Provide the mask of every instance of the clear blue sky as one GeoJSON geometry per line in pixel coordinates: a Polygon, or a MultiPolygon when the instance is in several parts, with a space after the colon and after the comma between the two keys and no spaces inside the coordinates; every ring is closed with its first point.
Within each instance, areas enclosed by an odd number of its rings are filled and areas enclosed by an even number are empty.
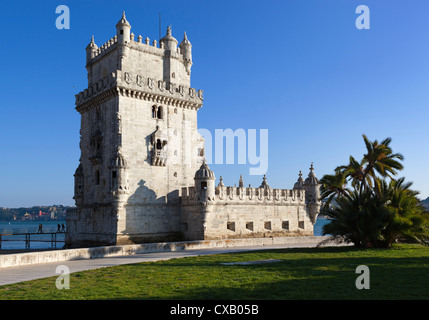
{"type": "MultiPolygon", "coordinates": [[[[73,205],[73,175],[80,157],[79,142],[80,116],[74,108],[75,94],[86,88],[85,48],[93,34],[97,44],[101,45],[116,34],[115,26],[124,10],[136,36],[158,38],[158,12],[162,13],[162,35],[170,24],[175,37],[180,41],[185,30],[193,46],[192,87],[204,90],[204,106],[199,112],[199,127],[209,129],[269,129],[269,168],[267,174],[269,184],[276,188],[292,188],[300,169],[306,177],[311,161],[319,178],[332,171],[338,165],[347,163],[350,154],[360,159],[364,152],[363,132],[372,140],[392,137],[392,149],[405,155],[405,169],[401,172],[425,198],[429,196],[428,149],[429,124],[429,1],[378,0],[198,1],[14,1],[2,2],[0,22],[3,38],[0,53],[2,64],[0,134],[0,206],[11,207],[60,204],[73,205]],[[366,4],[370,10],[370,30],[358,30],[355,26],[356,6],[366,4]],[[62,3],[70,7],[70,30],[57,30],[55,8],[62,3]]],[[[223,175],[226,185],[234,185],[242,172],[245,185],[259,186],[262,176],[248,176],[248,165],[211,165],[217,177],[223,175]]]]}

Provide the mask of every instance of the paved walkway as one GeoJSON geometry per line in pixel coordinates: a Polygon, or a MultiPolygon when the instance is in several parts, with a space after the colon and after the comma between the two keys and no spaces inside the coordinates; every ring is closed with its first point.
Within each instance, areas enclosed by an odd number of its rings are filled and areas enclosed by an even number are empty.
{"type": "Polygon", "coordinates": [[[147,262],[202,255],[259,250],[290,248],[305,247],[314,247],[314,244],[285,244],[281,245],[269,245],[259,246],[237,247],[221,248],[201,249],[167,252],[162,252],[138,254],[123,256],[99,258],[100,259],[88,259],[38,264],[0,269],[0,285],[15,283],[54,276],[58,276],[61,274],[56,272],[57,266],[64,265],[68,267],[71,273],[87,270],[133,263],[147,262]]]}

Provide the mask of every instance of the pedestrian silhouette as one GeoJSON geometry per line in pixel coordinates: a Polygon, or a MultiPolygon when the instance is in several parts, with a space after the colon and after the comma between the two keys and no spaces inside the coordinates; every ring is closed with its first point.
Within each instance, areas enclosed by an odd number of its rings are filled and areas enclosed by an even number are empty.
{"type": "Polygon", "coordinates": [[[38,233],[43,233],[43,229],[41,228],[43,228],[42,224],[39,224],[38,233]]]}

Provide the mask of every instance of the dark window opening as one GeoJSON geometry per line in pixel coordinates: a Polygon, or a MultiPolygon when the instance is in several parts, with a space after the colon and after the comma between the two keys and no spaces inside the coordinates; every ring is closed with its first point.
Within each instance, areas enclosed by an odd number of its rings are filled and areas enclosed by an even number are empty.
{"type": "Polygon", "coordinates": [[[289,221],[282,221],[282,228],[286,230],[289,230],[289,221]]]}
{"type": "Polygon", "coordinates": [[[162,107],[159,107],[157,113],[157,118],[159,119],[163,119],[163,112],[162,107]]]}
{"type": "Polygon", "coordinates": [[[100,184],[100,172],[98,169],[95,174],[95,184],[98,185],[100,184]]]}
{"type": "Polygon", "coordinates": [[[123,35],[123,30],[120,30],[120,34],[123,35]]]}
{"type": "Polygon", "coordinates": [[[162,148],[162,144],[160,139],[158,139],[156,143],[156,149],[161,150],[162,148]]]}
{"type": "Polygon", "coordinates": [[[207,190],[207,182],[206,181],[202,181],[201,184],[201,189],[203,190],[207,190]]]}
{"type": "Polygon", "coordinates": [[[272,222],[268,221],[264,223],[264,228],[268,230],[271,230],[271,223],[272,222]]]}
{"type": "Polygon", "coordinates": [[[112,178],[116,178],[117,176],[117,171],[112,171],[112,178]]]}
{"type": "Polygon", "coordinates": [[[235,231],[235,222],[227,222],[227,229],[233,231],[235,231]]]}

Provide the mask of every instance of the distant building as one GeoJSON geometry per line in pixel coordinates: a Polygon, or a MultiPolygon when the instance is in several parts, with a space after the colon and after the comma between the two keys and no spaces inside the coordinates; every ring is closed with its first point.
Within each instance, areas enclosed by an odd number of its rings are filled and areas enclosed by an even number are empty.
{"type": "Polygon", "coordinates": [[[216,187],[214,173],[204,161],[204,140],[197,130],[197,113],[203,104],[203,91],[191,87],[192,46],[185,32],[181,44],[173,37],[171,27],[159,42],[134,35],[124,13],[116,26],[117,32],[114,37],[98,48],[93,37],[86,49],[86,67],[88,75],[88,88],[76,95],[76,110],[81,114],[80,145],[81,155],[79,165],[74,175],[76,209],[67,210],[67,246],[72,247],[137,243],[160,241],[282,236],[313,235],[313,225],[319,212],[319,184],[312,165],[308,177],[304,182],[301,173],[293,190],[271,189],[265,176],[259,188],[245,187],[241,177],[237,187],[224,186],[222,178],[216,187]]]}

